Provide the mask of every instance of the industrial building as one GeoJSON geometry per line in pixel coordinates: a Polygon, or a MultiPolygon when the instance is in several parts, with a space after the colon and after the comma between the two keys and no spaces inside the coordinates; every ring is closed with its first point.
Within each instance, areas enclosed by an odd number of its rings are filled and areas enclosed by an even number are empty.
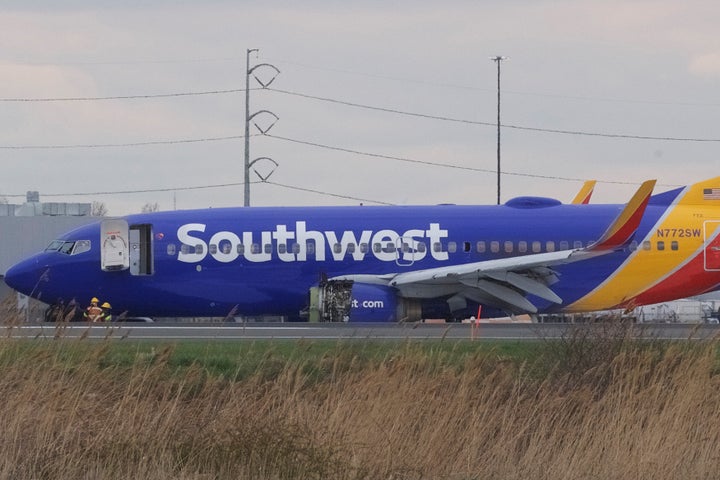
{"type": "MultiPolygon", "coordinates": [[[[46,248],[54,238],[72,229],[98,220],[98,217],[92,217],[92,205],[88,203],[41,202],[39,192],[27,192],[26,201],[22,204],[0,204],[0,268],[0,280],[3,280],[6,270],[20,260],[46,248]]],[[[0,281],[0,300],[7,298],[12,291],[4,282],[0,281]]]]}

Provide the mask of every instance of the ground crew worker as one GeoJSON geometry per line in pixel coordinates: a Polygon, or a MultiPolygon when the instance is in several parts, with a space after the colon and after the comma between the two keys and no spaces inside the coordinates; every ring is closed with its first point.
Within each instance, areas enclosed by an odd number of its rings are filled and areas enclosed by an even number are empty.
{"type": "Polygon", "coordinates": [[[97,305],[99,301],[97,297],[93,297],[90,302],[90,306],[87,307],[85,311],[83,316],[85,321],[94,322],[100,321],[103,313],[103,309],[97,305]]]}
{"type": "Polygon", "coordinates": [[[104,302],[101,306],[102,310],[101,318],[100,321],[107,322],[111,322],[112,320],[111,306],[108,302],[104,302]]]}

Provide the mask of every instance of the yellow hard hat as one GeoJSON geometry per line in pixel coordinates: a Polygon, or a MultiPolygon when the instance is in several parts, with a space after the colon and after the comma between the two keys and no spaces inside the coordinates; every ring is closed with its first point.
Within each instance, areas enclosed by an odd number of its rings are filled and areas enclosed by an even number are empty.
{"type": "Polygon", "coordinates": [[[91,300],[91,303],[98,303],[99,301],[99,299],[95,297],[94,296],[91,300]]]}
{"type": "Polygon", "coordinates": [[[111,308],[111,306],[108,302],[104,302],[101,306],[103,308],[111,308]]]}

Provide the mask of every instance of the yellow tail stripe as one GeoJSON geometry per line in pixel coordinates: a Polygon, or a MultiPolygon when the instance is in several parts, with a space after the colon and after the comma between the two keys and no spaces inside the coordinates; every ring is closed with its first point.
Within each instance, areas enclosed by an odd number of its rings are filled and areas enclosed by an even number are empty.
{"type": "Polygon", "coordinates": [[[712,179],[687,187],[647,234],[642,242],[650,242],[650,249],[644,249],[642,243],[611,276],[589,293],[568,307],[570,311],[605,309],[614,307],[629,301],[636,296],[651,287],[687,261],[691,255],[696,254],[703,242],[702,234],[696,235],[698,231],[703,232],[703,221],[720,217],[720,201],[703,199],[703,189],[720,186],[720,176],[712,179]],[[658,250],[657,245],[660,240],[665,244],[665,250],[658,250]],[[677,242],[677,250],[671,249],[671,242],[677,242]]]}

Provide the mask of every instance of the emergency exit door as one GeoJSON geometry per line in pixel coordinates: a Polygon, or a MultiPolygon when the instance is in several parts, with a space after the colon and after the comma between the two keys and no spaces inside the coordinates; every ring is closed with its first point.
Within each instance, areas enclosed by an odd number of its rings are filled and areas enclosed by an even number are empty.
{"type": "Polygon", "coordinates": [[[720,271],[720,220],[713,220],[704,222],[704,265],[706,271],[720,271]]]}

